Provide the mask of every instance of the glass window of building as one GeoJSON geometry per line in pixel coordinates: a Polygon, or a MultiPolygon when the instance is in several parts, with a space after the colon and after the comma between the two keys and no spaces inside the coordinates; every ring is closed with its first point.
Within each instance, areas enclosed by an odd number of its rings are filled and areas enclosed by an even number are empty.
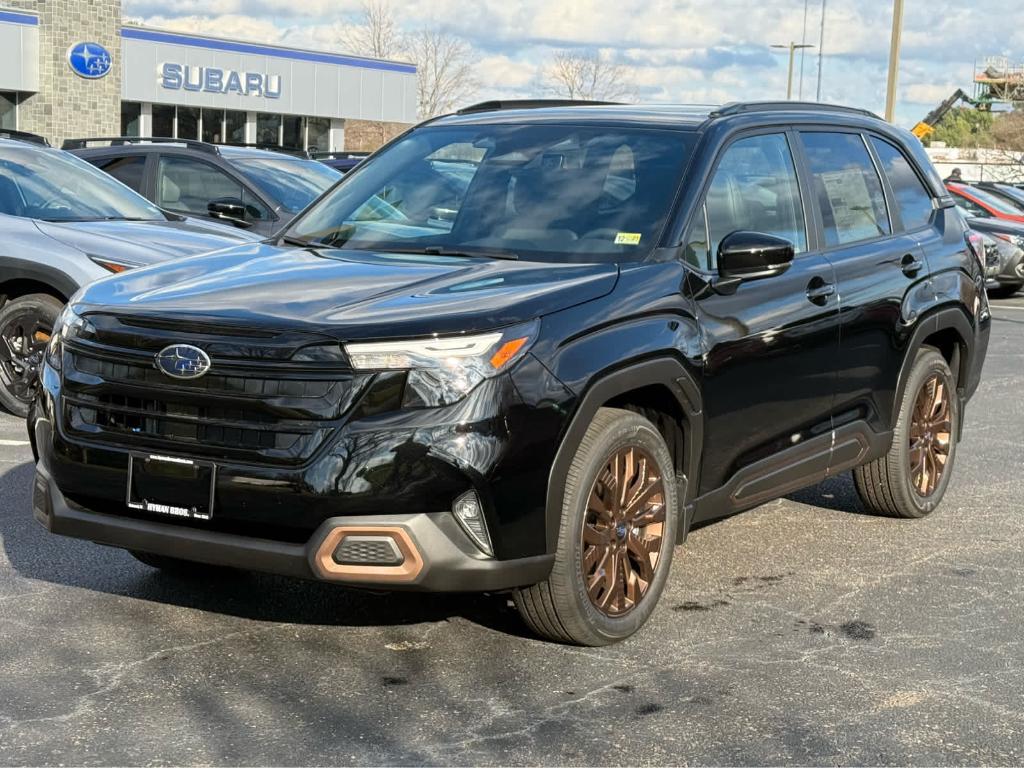
{"type": "Polygon", "coordinates": [[[223,111],[212,109],[202,109],[202,140],[207,142],[216,143],[223,143],[223,111]]]}
{"type": "Polygon", "coordinates": [[[132,102],[123,102],[121,105],[121,136],[140,136],[141,104],[132,102]]]}
{"type": "Polygon", "coordinates": [[[225,134],[227,143],[241,144],[246,142],[246,124],[247,116],[245,112],[241,111],[226,110],[225,113],[225,134]]]}
{"type": "Polygon", "coordinates": [[[177,133],[176,138],[192,139],[193,140],[199,139],[199,125],[200,109],[196,107],[185,107],[179,106],[177,109],[177,133]]]}
{"type": "Polygon", "coordinates": [[[303,119],[298,116],[285,115],[282,119],[283,125],[281,145],[285,147],[304,149],[303,123],[303,119]]]}
{"type": "Polygon", "coordinates": [[[280,138],[281,116],[274,114],[260,114],[257,116],[256,135],[256,143],[261,144],[277,146],[280,144],[280,138]]]}
{"type": "Polygon", "coordinates": [[[330,119],[326,118],[306,118],[307,130],[307,148],[311,151],[327,151],[330,147],[330,119]]]}
{"type": "Polygon", "coordinates": [[[153,104],[152,107],[152,128],[149,134],[153,137],[174,137],[174,126],[175,106],[153,104]]]}
{"type": "Polygon", "coordinates": [[[17,94],[13,92],[0,92],[0,128],[12,130],[17,129],[17,94]]]}

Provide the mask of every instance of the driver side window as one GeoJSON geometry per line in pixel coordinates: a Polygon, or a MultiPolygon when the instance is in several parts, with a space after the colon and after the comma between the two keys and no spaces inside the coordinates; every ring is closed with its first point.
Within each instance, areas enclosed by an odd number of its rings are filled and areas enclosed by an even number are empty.
{"type": "Polygon", "coordinates": [[[807,250],[807,236],[795,167],[787,138],[784,134],[765,134],[738,140],[727,148],[715,172],[705,200],[707,231],[697,233],[705,241],[709,266],[715,265],[719,244],[728,234],[743,230],[773,235],[791,241],[797,254],[807,250]]]}

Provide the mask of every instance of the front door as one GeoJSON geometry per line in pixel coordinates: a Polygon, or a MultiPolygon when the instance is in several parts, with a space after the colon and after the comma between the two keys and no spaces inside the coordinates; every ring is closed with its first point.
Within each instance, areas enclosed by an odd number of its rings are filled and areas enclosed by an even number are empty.
{"type": "Polygon", "coordinates": [[[726,504],[708,514],[698,507],[698,519],[741,509],[823,478],[828,465],[839,343],[837,287],[833,266],[825,256],[808,250],[808,226],[788,135],[782,132],[744,136],[727,147],[717,166],[704,203],[704,219],[691,228],[686,257],[696,264],[704,254],[706,271],[715,272],[718,244],[731,232],[745,230],[780,236],[792,242],[797,255],[786,272],[774,277],[744,282],[729,296],[706,290],[695,299],[704,345],[703,391],[705,422],[701,494],[726,487],[726,504]]]}

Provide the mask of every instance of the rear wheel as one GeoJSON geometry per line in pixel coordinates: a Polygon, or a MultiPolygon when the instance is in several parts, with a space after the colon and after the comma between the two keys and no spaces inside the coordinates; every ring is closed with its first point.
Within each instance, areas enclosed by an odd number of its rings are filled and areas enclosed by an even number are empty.
{"type": "Polygon", "coordinates": [[[652,422],[634,413],[615,409],[600,409],[587,431],[567,473],[558,545],[552,573],[546,581],[517,591],[513,599],[527,624],[539,634],[553,640],[591,646],[606,645],[629,637],[647,621],[658,601],[670,569],[676,535],[678,499],[674,465],[665,441],[652,422]]]}
{"type": "Polygon", "coordinates": [[[16,416],[25,417],[33,400],[46,347],[57,319],[64,306],[60,300],[45,294],[32,294],[12,300],[0,307],[0,404],[16,416]]]}
{"type": "Polygon", "coordinates": [[[925,348],[918,353],[908,378],[891,447],[886,455],[854,470],[855,486],[864,505],[870,512],[894,517],[920,518],[932,513],[943,497],[951,477],[956,451],[956,430],[959,423],[959,404],[954,377],[944,358],[935,349],[925,348]]]}

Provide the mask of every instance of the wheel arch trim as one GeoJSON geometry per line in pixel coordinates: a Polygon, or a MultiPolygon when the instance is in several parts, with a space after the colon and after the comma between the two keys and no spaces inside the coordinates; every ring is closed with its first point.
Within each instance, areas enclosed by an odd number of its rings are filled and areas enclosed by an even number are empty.
{"type": "MultiPolygon", "coordinates": [[[[557,547],[562,509],[566,492],[565,479],[576,452],[594,416],[600,408],[615,398],[646,387],[663,386],[673,394],[687,420],[682,426],[685,450],[684,473],[680,480],[679,511],[680,516],[689,507],[693,490],[697,488],[703,438],[703,406],[701,390],[693,377],[680,360],[674,357],[664,356],[630,364],[595,377],[583,393],[561,441],[549,474],[546,503],[546,551],[551,554],[557,547]]],[[[680,520],[680,535],[685,535],[688,520],[680,520]]]]}
{"type": "MultiPolygon", "coordinates": [[[[961,352],[959,356],[957,368],[954,372],[957,377],[958,390],[963,390],[968,377],[974,352],[974,341],[975,333],[968,318],[962,309],[947,307],[935,310],[919,321],[906,348],[906,354],[899,375],[893,407],[893,413],[897,415],[905,393],[906,385],[916,356],[928,338],[939,332],[950,330],[954,331],[960,339],[961,352]]],[[[961,391],[960,398],[965,399],[966,393],[961,391]]]]}

